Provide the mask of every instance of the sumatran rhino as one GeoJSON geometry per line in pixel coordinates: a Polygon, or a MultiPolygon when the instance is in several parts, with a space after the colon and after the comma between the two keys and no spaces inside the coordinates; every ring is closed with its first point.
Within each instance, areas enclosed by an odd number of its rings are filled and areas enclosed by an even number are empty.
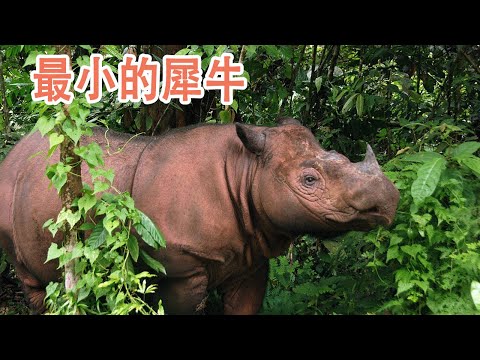
{"type": "MultiPolygon", "coordinates": [[[[87,141],[95,141],[105,148],[107,138],[111,149],[125,147],[123,151],[105,156],[106,167],[116,171],[114,185],[118,190],[130,192],[137,206],[155,222],[166,238],[167,248],[151,252],[166,267],[167,277],[158,278],[160,297],[168,314],[193,313],[199,309],[209,290],[217,289],[221,293],[226,314],[255,314],[259,309],[264,297],[268,273],[268,259],[282,254],[298,235],[309,233],[324,238],[350,230],[369,230],[380,224],[389,225],[393,222],[400,193],[381,170],[369,145],[363,162],[353,163],[339,153],[322,149],[312,133],[295,119],[280,119],[277,127],[263,127],[241,124],[195,126],[172,131],[160,137],[134,137],[98,128],[87,141]]],[[[61,274],[54,260],[44,264],[50,243],[62,241],[59,233],[54,239],[42,226],[47,219],[56,217],[61,207],[57,194],[45,175],[45,161],[31,155],[48,148],[48,141],[37,132],[21,140],[0,165],[0,243],[14,265],[25,294],[33,309],[40,312],[44,309],[45,286],[51,281],[57,281],[61,274]]],[[[50,160],[57,163],[58,156],[50,160]]]]}

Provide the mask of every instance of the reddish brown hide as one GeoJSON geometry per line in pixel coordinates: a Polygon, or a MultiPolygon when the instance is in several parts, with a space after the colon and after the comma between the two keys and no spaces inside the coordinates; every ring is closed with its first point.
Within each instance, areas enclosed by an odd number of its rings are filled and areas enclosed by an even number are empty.
{"type": "MultiPolygon", "coordinates": [[[[245,124],[196,126],[173,131],[159,137],[136,137],[96,128],[93,136],[84,141],[95,141],[105,148],[107,136],[112,150],[125,146],[124,151],[105,156],[106,166],[116,171],[114,185],[118,190],[131,192],[137,206],[151,218],[161,230],[167,242],[167,249],[150,252],[166,266],[167,277],[159,277],[159,295],[168,314],[195,313],[209,291],[217,288],[222,295],[226,314],[254,314],[259,310],[264,296],[268,271],[268,259],[284,252],[292,241],[301,234],[309,233],[326,237],[353,229],[368,230],[379,224],[388,225],[393,222],[400,193],[381,171],[370,146],[363,162],[353,164],[345,157],[333,151],[328,152],[322,149],[310,131],[294,119],[282,119],[276,127],[259,127],[245,124]]],[[[45,162],[39,157],[30,158],[32,154],[48,149],[48,141],[36,133],[19,141],[0,166],[0,244],[7,253],[23,286],[26,296],[34,310],[42,311],[46,284],[59,278],[56,262],[44,263],[51,241],[61,241],[61,233],[54,238],[41,227],[47,219],[56,217],[61,207],[56,191],[49,187],[45,172],[45,162]]],[[[87,168],[82,168],[86,180],[87,168]]],[[[59,161],[54,155],[50,162],[59,161]]]]}

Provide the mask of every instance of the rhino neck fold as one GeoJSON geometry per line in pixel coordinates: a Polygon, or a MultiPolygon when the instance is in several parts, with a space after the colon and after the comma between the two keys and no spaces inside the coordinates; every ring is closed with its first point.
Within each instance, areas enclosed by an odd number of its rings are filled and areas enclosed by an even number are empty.
{"type": "Polygon", "coordinates": [[[244,254],[248,264],[252,262],[253,254],[260,254],[264,257],[269,258],[275,257],[284,252],[292,241],[294,237],[276,228],[269,219],[258,200],[258,196],[254,196],[255,188],[255,176],[257,171],[261,166],[256,155],[251,153],[242,146],[241,150],[228,151],[225,161],[225,178],[229,194],[234,210],[239,229],[245,242],[244,254]]]}

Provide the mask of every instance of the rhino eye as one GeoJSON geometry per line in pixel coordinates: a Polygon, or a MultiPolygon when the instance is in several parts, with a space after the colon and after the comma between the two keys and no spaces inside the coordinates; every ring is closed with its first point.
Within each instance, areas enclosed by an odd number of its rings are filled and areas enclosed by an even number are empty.
{"type": "Polygon", "coordinates": [[[306,175],[304,178],[304,184],[307,186],[313,186],[315,183],[317,179],[314,176],[310,175],[306,175]]]}

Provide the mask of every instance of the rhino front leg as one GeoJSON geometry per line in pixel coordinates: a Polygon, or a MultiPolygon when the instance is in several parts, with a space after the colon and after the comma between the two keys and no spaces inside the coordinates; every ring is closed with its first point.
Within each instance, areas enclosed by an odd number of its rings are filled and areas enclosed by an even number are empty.
{"type": "Polygon", "coordinates": [[[160,281],[158,285],[158,289],[157,293],[162,301],[166,314],[202,314],[204,309],[207,295],[208,276],[204,271],[185,278],[167,278],[160,281]]]}
{"type": "Polygon", "coordinates": [[[228,315],[251,315],[255,314],[259,311],[263,301],[267,284],[268,276],[268,260],[266,259],[265,261],[252,275],[237,282],[226,291],[223,296],[224,308],[224,313],[228,315]]]}

